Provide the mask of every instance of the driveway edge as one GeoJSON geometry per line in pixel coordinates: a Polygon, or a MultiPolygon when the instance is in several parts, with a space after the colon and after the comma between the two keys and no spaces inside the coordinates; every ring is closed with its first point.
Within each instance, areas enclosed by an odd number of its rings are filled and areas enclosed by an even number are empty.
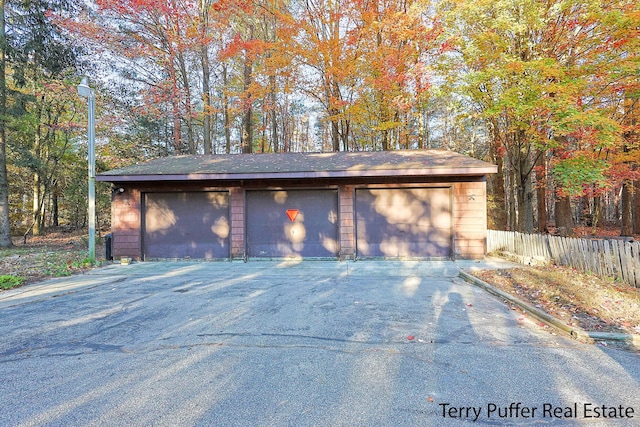
{"type": "Polygon", "coordinates": [[[459,277],[472,284],[477,286],[494,295],[504,299],[519,307],[523,310],[542,322],[568,335],[577,340],[590,343],[598,341],[613,341],[622,342],[640,349],[640,335],[636,334],[587,331],[567,324],[528,303],[505,292],[462,270],[459,270],[459,277]]]}

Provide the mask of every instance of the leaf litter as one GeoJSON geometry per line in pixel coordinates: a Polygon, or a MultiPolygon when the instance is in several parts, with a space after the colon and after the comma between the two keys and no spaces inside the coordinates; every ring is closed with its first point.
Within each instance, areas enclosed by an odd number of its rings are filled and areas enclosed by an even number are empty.
{"type": "Polygon", "coordinates": [[[640,290],[624,283],[579,272],[572,268],[557,266],[546,266],[544,267],[523,267],[512,269],[484,270],[472,272],[474,276],[513,296],[525,301],[572,326],[578,327],[586,331],[640,333],[640,290]]]}

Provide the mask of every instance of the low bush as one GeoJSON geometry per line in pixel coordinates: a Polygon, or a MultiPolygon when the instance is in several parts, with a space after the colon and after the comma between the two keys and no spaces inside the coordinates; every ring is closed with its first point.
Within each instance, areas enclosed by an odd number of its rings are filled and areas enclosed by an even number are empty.
{"type": "Polygon", "coordinates": [[[25,280],[25,278],[19,276],[7,275],[1,275],[0,278],[0,289],[4,290],[9,289],[20,286],[25,280]]]}

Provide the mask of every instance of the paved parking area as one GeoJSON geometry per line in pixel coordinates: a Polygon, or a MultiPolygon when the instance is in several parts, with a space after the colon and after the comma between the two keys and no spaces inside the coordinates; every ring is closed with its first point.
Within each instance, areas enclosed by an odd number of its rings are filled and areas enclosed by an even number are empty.
{"type": "Polygon", "coordinates": [[[84,275],[60,279],[0,293],[0,426],[162,425],[171,426],[265,426],[458,425],[463,422],[485,425],[638,425],[640,418],[640,357],[635,353],[581,343],[549,333],[481,290],[457,278],[458,267],[476,265],[447,262],[260,262],[174,263],[139,263],[128,266],[112,265],[84,275]]]}

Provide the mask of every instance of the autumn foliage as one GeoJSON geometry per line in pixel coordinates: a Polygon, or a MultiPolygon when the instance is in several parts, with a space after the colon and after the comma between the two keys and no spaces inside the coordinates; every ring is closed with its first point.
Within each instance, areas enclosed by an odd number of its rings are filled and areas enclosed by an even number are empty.
{"type": "MultiPolygon", "coordinates": [[[[307,151],[423,149],[445,147],[497,163],[499,172],[488,180],[493,227],[546,231],[546,217],[559,222],[565,211],[575,221],[587,210],[594,219],[631,217],[640,181],[640,78],[640,8],[635,1],[557,0],[223,0],[96,0],[92,2],[38,0],[47,13],[30,16],[34,21],[19,21],[21,11],[8,5],[10,45],[36,23],[79,51],[77,58],[60,54],[52,61],[21,67],[19,62],[38,57],[25,52],[21,60],[18,48],[8,51],[8,85],[14,93],[36,96],[44,81],[22,72],[41,68],[48,77],[72,90],[75,80],[87,72],[99,93],[101,157],[110,167],[159,155],[307,151]]],[[[46,118],[33,116],[16,119],[25,147],[34,147],[34,129],[50,129],[46,118]]],[[[81,134],[78,116],[65,117],[75,128],[59,135],[81,134]]],[[[25,167],[11,160],[9,168],[27,176],[25,167]]],[[[36,113],[38,103],[27,104],[36,113]]],[[[17,149],[8,156],[17,160],[17,149]]]]}
{"type": "MultiPolygon", "coordinates": [[[[442,3],[441,9],[449,37],[456,42],[457,52],[446,59],[452,92],[468,96],[487,125],[491,158],[512,175],[507,178],[514,189],[515,199],[510,206],[518,206],[511,227],[526,231],[533,231],[533,186],[556,188],[557,197],[589,195],[596,196],[609,189],[638,178],[637,122],[640,13],[636,2],[622,1],[603,3],[596,1],[452,1],[442,3]]],[[[544,189],[537,194],[539,203],[546,199],[544,189]]],[[[540,203],[538,211],[547,209],[540,203]]]]}

